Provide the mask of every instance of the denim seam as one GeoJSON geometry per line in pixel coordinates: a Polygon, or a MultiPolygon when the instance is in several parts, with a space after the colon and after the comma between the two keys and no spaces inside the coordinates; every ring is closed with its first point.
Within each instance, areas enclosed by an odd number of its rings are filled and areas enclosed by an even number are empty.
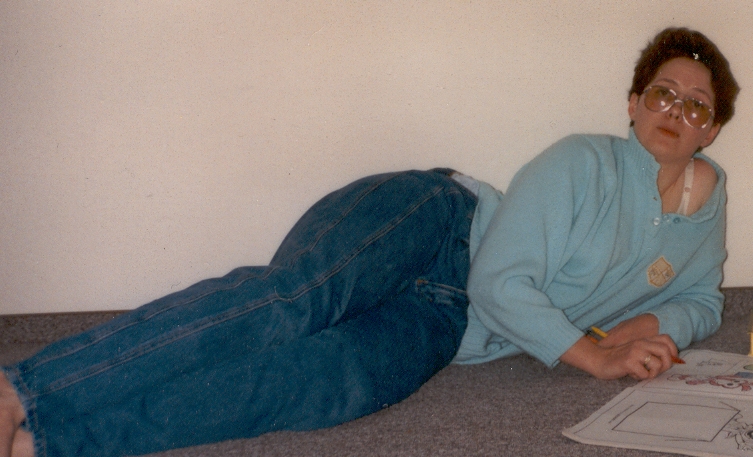
{"type": "MultiPolygon", "coordinates": [[[[293,263],[306,252],[311,252],[314,248],[324,236],[342,222],[342,220],[356,208],[361,201],[380,187],[390,181],[396,178],[399,175],[393,175],[387,179],[373,184],[364,190],[358,198],[354,200],[350,206],[340,213],[340,217],[333,221],[316,236],[314,241],[307,246],[300,249],[291,255],[293,261],[285,262],[289,264],[293,263]]],[[[276,265],[273,269],[278,269],[276,265]]]]}
{"type": "Polygon", "coordinates": [[[422,278],[416,279],[416,290],[418,290],[421,286],[432,285],[442,289],[444,289],[458,293],[467,294],[467,291],[464,289],[457,288],[446,284],[427,280],[422,278]]]}
{"type": "MultiPolygon", "coordinates": [[[[138,324],[142,323],[177,307],[184,306],[202,299],[211,294],[221,291],[228,291],[239,287],[252,278],[245,278],[240,281],[228,286],[224,288],[217,288],[198,296],[193,297],[189,300],[178,302],[168,307],[162,308],[120,327],[113,329],[109,332],[101,335],[99,337],[79,346],[72,348],[68,351],[63,353],[54,354],[46,358],[39,360],[33,365],[25,367],[29,371],[37,368],[45,364],[76,353],[113,336],[118,333],[138,324]]],[[[360,201],[380,186],[389,181],[395,178],[396,174],[388,179],[375,184],[364,190],[359,198],[355,200],[353,204],[341,213],[341,217],[336,222],[331,224],[323,230],[312,244],[306,248],[300,250],[294,254],[294,259],[299,258],[304,252],[311,251],[314,247],[324,235],[338,225],[346,215],[353,211],[360,201]]],[[[269,269],[263,277],[267,277],[278,268],[274,267],[269,269]]]]}
{"type": "Polygon", "coordinates": [[[396,227],[419,208],[442,192],[442,186],[437,186],[423,199],[409,207],[402,213],[368,238],[349,254],[343,257],[329,270],[324,274],[306,283],[302,287],[285,297],[276,293],[272,296],[265,297],[262,302],[251,304],[241,308],[236,308],[198,322],[194,327],[182,327],[178,335],[168,334],[156,339],[143,343],[127,353],[108,361],[89,367],[88,371],[84,370],[61,379],[39,392],[33,397],[36,398],[63,389],[78,382],[96,375],[179,340],[222,323],[239,317],[276,301],[292,301],[313,289],[322,285],[331,277],[343,269],[355,257],[362,251],[396,227]]]}
{"type": "Polygon", "coordinates": [[[175,308],[195,302],[213,293],[235,289],[252,278],[248,277],[234,283],[223,288],[216,288],[201,295],[193,297],[189,300],[178,302],[171,306],[159,309],[149,314],[140,317],[139,319],[119,327],[101,335],[97,338],[93,339],[82,345],[72,348],[66,352],[51,355],[38,361],[34,364],[24,366],[25,371],[31,371],[43,365],[61,358],[69,356],[107,339],[124,330],[152,319],[157,316],[175,308]]]}

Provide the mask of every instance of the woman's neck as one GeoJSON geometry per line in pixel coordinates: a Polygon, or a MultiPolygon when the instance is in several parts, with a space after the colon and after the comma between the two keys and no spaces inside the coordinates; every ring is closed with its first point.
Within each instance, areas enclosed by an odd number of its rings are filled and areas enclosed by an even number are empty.
{"type": "Polygon", "coordinates": [[[679,207],[683,192],[684,184],[684,172],[690,160],[683,162],[675,162],[668,164],[660,164],[660,167],[657,178],[657,186],[662,202],[662,209],[663,213],[673,212],[679,207]]]}

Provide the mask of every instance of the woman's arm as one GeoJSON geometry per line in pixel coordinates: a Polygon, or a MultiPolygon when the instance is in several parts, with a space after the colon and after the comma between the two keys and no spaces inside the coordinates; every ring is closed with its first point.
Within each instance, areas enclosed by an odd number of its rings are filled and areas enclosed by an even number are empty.
{"type": "MultiPolygon", "coordinates": [[[[602,198],[609,199],[602,175],[602,162],[608,159],[608,153],[602,155],[585,137],[564,138],[530,162],[517,173],[495,213],[486,226],[483,237],[473,258],[467,288],[473,311],[485,328],[549,366],[555,366],[564,352],[583,336],[583,332],[570,321],[564,310],[554,305],[546,290],[572,253],[572,247],[589,244],[586,240],[602,210],[602,198]]],[[[603,271],[596,271],[586,277],[600,277],[603,271]]],[[[606,268],[604,260],[597,270],[606,268]]]]}
{"type": "Polygon", "coordinates": [[[560,361],[585,371],[600,379],[615,379],[628,376],[641,380],[653,378],[672,367],[672,357],[677,357],[678,353],[677,349],[670,337],[666,335],[659,335],[637,339],[621,344],[612,346],[607,341],[612,335],[611,331],[609,336],[596,345],[585,337],[579,340],[560,357],[560,361]]]}
{"type": "Polygon", "coordinates": [[[621,322],[613,328],[609,330],[608,336],[601,340],[599,344],[604,347],[614,347],[622,345],[638,340],[650,338],[659,335],[660,326],[658,318],[652,314],[643,314],[621,322]]]}

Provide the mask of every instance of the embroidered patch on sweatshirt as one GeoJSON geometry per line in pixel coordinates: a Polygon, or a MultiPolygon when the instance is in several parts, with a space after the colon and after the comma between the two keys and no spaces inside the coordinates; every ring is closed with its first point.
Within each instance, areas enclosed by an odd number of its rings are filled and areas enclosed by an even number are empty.
{"type": "Polygon", "coordinates": [[[647,271],[648,282],[653,286],[658,288],[662,287],[670,281],[675,275],[672,265],[662,256],[649,267],[647,271]]]}

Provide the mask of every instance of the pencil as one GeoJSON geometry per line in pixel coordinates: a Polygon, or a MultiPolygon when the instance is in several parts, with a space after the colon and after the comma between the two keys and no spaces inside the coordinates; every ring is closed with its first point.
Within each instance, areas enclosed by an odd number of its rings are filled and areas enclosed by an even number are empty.
{"type": "Polygon", "coordinates": [[[595,326],[591,326],[591,330],[598,335],[598,336],[602,338],[606,338],[608,335],[608,334],[597,327],[595,326]]]}
{"type": "Polygon", "coordinates": [[[753,311],[750,315],[749,320],[749,328],[750,340],[751,344],[750,347],[749,356],[753,356],[753,311]]]}
{"type": "MultiPolygon", "coordinates": [[[[591,331],[597,335],[602,338],[606,338],[608,335],[607,333],[595,326],[591,326],[591,331]]],[[[676,364],[685,364],[686,362],[680,358],[672,356],[672,362],[676,364]]],[[[593,338],[589,338],[593,341],[595,339],[593,338]]]]}

